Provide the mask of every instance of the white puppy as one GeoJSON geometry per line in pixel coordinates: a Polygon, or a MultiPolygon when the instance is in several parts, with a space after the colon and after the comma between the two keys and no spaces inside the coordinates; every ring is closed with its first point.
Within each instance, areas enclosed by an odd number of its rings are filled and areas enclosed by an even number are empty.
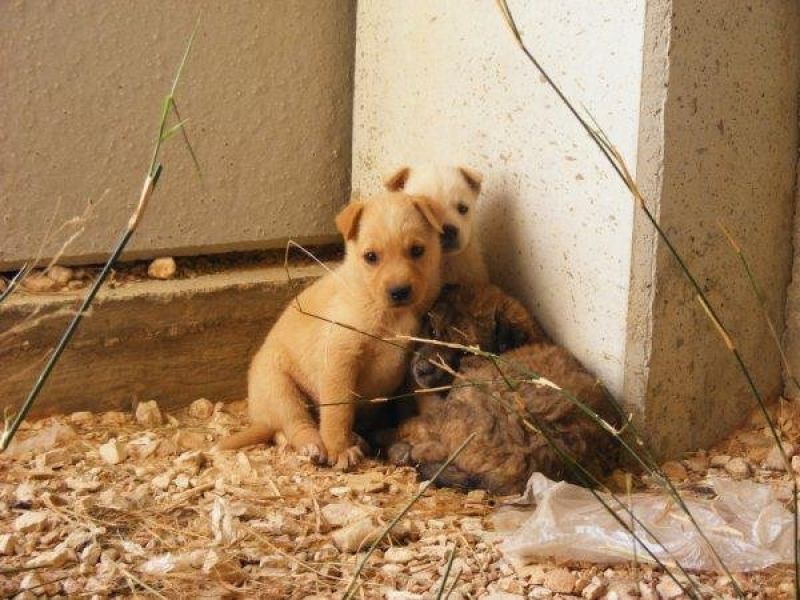
{"type": "Polygon", "coordinates": [[[482,175],[474,170],[464,167],[425,165],[417,167],[403,166],[384,179],[384,186],[391,191],[402,191],[412,195],[424,195],[440,204],[444,212],[444,231],[441,236],[442,248],[444,252],[442,268],[443,283],[485,283],[489,281],[488,271],[481,252],[480,244],[475,231],[475,210],[481,187],[482,175]]]}

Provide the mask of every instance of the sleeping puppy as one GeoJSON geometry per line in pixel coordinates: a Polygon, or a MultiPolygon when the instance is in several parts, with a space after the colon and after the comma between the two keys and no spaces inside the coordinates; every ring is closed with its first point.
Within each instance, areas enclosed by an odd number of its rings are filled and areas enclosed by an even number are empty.
{"type": "Polygon", "coordinates": [[[441,248],[442,218],[437,204],[426,198],[399,193],[387,193],[365,201],[353,201],[336,217],[336,225],[347,243],[343,264],[302,292],[283,312],[251,363],[248,381],[248,409],[252,427],[220,442],[217,449],[230,449],[270,440],[280,432],[293,448],[317,461],[348,469],[364,455],[359,438],[353,433],[357,400],[387,396],[397,388],[408,369],[408,342],[387,343],[378,338],[417,335],[422,317],[435,300],[440,288],[441,248]],[[310,408],[318,406],[319,427],[310,408]]]}
{"type": "MultiPolygon", "coordinates": [[[[430,395],[420,408],[420,414],[401,423],[387,454],[394,464],[412,464],[428,479],[473,431],[479,434],[440,476],[438,484],[466,488],[482,488],[498,494],[520,493],[533,471],[538,471],[553,479],[563,478],[566,470],[558,454],[550,445],[543,434],[525,423],[546,427],[552,438],[592,473],[599,475],[613,467],[616,446],[610,436],[581,412],[573,403],[553,388],[519,380],[541,375],[575,396],[616,428],[620,420],[603,387],[568,351],[550,342],[539,328],[518,327],[526,322],[517,303],[492,287],[472,286],[457,292],[445,291],[431,312],[429,324],[433,338],[467,345],[478,344],[485,350],[501,354],[502,361],[496,366],[484,358],[430,345],[412,360],[411,370],[420,387],[436,387],[452,382],[454,387],[445,395],[430,395]],[[493,304],[515,307],[513,319],[506,319],[504,310],[485,310],[493,304]],[[441,363],[458,370],[456,379],[447,369],[430,369],[441,363]],[[509,350],[522,340],[524,345],[509,350]]],[[[536,323],[528,316],[527,323],[536,323]]]]}
{"type": "Polygon", "coordinates": [[[466,167],[453,167],[430,165],[425,165],[417,167],[401,167],[384,179],[384,186],[391,191],[403,190],[407,193],[429,197],[440,205],[444,215],[443,231],[441,238],[443,249],[445,254],[443,262],[443,283],[485,283],[489,281],[488,271],[483,258],[475,226],[476,206],[482,183],[482,174],[466,167]]]}

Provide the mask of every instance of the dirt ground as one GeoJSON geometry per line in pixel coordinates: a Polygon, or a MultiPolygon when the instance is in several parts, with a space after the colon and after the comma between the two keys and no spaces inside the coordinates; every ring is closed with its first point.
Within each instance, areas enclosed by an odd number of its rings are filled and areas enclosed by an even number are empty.
{"type": "MultiPolygon", "coordinates": [[[[135,415],[117,412],[100,414],[80,413],[29,423],[7,453],[0,456],[0,596],[21,598],[336,598],[349,586],[370,542],[421,487],[414,472],[370,460],[352,474],[317,467],[281,447],[256,447],[242,452],[208,453],[213,440],[244,423],[242,403],[223,405],[200,399],[178,414],[163,416],[155,403],[140,403],[135,415]]],[[[394,530],[392,539],[380,545],[358,578],[357,598],[486,598],[512,600],[523,598],[682,599],[680,589],[657,569],[642,565],[601,565],[543,562],[514,570],[501,554],[490,518],[493,508],[505,500],[480,493],[430,488],[394,530]],[[444,577],[451,551],[455,554],[446,582],[444,577]]],[[[770,464],[771,442],[756,416],[750,425],[712,450],[666,465],[681,489],[695,489],[709,473],[776,482],[787,477],[770,464]]],[[[735,575],[750,598],[791,598],[791,568],[787,566],[752,574],[735,575]]],[[[707,597],[734,598],[728,579],[712,572],[696,575],[707,597]]],[[[800,437],[800,420],[793,404],[784,403],[775,410],[788,440],[800,437]]]]}

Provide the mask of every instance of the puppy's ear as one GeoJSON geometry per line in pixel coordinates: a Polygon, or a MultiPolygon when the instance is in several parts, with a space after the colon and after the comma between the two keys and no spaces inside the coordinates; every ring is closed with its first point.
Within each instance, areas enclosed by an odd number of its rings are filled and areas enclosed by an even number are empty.
{"type": "Polygon", "coordinates": [[[444,216],[444,212],[441,206],[436,202],[425,196],[416,196],[412,198],[412,202],[416,208],[438,233],[443,233],[444,216]]]}
{"type": "Polygon", "coordinates": [[[335,218],[335,222],[337,229],[343,236],[346,242],[355,239],[357,235],[359,222],[361,218],[364,208],[364,202],[356,200],[349,203],[339,213],[335,218]]]}
{"type": "Polygon", "coordinates": [[[483,175],[479,172],[470,168],[461,166],[457,168],[472,191],[477,194],[480,192],[483,179],[483,175]]]}
{"type": "Polygon", "coordinates": [[[410,174],[410,167],[406,166],[401,167],[390,175],[384,178],[384,187],[389,191],[399,191],[404,189],[407,180],[410,174]]]}

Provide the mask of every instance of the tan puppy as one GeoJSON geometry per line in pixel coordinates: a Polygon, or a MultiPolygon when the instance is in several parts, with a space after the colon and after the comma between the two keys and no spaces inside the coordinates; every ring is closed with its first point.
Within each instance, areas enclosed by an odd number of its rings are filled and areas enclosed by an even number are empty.
{"type": "Polygon", "coordinates": [[[352,201],[336,218],[336,226],[346,240],[346,254],[342,265],[307,288],[286,308],[254,358],[249,371],[248,409],[252,427],[221,442],[217,448],[230,449],[270,439],[281,432],[295,449],[320,463],[334,464],[339,468],[349,468],[363,456],[353,429],[357,400],[390,395],[400,384],[408,367],[409,352],[405,341],[395,341],[393,346],[377,338],[417,334],[422,315],[430,308],[439,292],[441,216],[437,205],[426,198],[397,193],[388,193],[366,201],[352,201]],[[319,407],[319,428],[310,409],[309,398],[319,407]]]}
{"type": "Polygon", "coordinates": [[[436,201],[444,211],[444,229],[441,240],[445,256],[443,262],[443,275],[444,283],[485,283],[489,281],[488,271],[483,258],[479,242],[475,230],[475,210],[482,183],[482,177],[480,173],[465,167],[451,167],[431,165],[413,167],[403,166],[384,179],[384,186],[391,191],[402,190],[409,194],[426,196],[436,201]]]}

